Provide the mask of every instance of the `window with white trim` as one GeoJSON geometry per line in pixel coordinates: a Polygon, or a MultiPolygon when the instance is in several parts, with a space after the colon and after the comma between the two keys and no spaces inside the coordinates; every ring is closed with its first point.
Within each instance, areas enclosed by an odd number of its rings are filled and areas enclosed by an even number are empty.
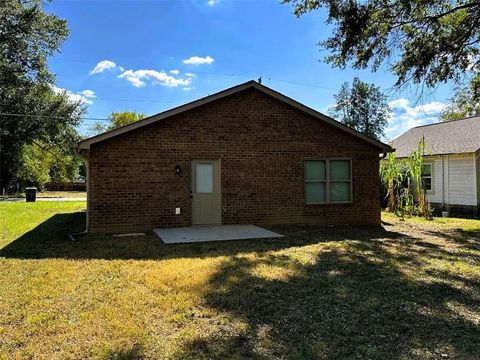
{"type": "Polygon", "coordinates": [[[430,163],[424,163],[422,169],[422,180],[425,190],[430,191],[432,191],[433,188],[432,183],[432,164],[430,163]]]}
{"type": "Polygon", "coordinates": [[[327,159],[323,160],[306,160],[304,164],[304,195],[306,204],[339,203],[347,203],[352,201],[352,187],[351,164],[351,160],[347,159],[327,159]]]}

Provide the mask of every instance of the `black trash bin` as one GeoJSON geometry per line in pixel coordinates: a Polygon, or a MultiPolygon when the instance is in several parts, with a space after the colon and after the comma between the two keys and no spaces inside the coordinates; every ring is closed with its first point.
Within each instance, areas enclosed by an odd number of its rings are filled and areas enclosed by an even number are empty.
{"type": "Polygon", "coordinates": [[[36,196],[37,188],[35,187],[28,187],[25,189],[26,197],[26,202],[35,202],[36,200],[36,196]]]}

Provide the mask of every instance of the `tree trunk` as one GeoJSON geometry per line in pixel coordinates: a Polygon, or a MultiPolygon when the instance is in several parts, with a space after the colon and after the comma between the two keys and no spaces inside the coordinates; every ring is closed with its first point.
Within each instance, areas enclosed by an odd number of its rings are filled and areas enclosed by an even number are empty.
{"type": "Polygon", "coordinates": [[[11,180],[11,175],[9,169],[8,159],[8,155],[6,152],[8,146],[7,141],[5,136],[0,137],[0,194],[8,193],[8,187],[11,180]]]}
{"type": "Polygon", "coordinates": [[[6,186],[4,182],[4,158],[3,137],[0,137],[0,195],[3,195],[6,191],[6,186]]]}

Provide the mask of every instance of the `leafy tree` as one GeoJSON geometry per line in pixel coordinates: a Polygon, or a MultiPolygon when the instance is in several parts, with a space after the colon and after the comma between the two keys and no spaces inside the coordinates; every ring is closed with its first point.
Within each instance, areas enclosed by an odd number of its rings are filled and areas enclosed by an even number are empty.
{"type": "Polygon", "coordinates": [[[114,111],[109,115],[108,120],[108,124],[106,125],[98,122],[91,127],[90,130],[93,134],[97,134],[112,130],[122,126],[128,125],[132,123],[142,119],[146,117],[146,115],[142,113],[138,113],[135,111],[124,111],[116,112],[114,111]]]}
{"type": "Polygon", "coordinates": [[[467,117],[476,116],[480,116],[480,99],[475,99],[471,87],[457,87],[448,107],[442,111],[440,118],[443,121],[459,120],[467,117]]]}
{"type": "Polygon", "coordinates": [[[81,159],[68,149],[66,150],[57,146],[51,147],[41,143],[24,145],[21,156],[19,160],[20,163],[14,178],[18,185],[22,187],[35,185],[41,191],[47,182],[59,183],[66,182],[70,182],[76,179],[80,172],[80,168],[84,165],[81,159]]]}
{"type": "Polygon", "coordinates": [[[34,144],[30,145],[25,145],[19,159],[20,165],[17,170],[15,177],[18,185],[25,186],[36,186],[39,190],[43,189],[44,184],[50,180],[49,172],[51,163],[52,155],[44,151],[34,144]]]}
{"type": "Polygon", "coordinates": [[[368,136],[378,139],[384,134],[384,128],[387,123],[390,110],[387,101],[387,96],[381,92],[380,88],[362,81],[355,77],[351,86],[348,82],[343,84],[338,94],[335,95],[336,104],[330,110],[333,116],[340,120],[344,124],[368,136]]]}
{"type": "Polygon", "coordinates": [[[11,184],[14,174],[18,172],[25,145],[40,142],[48,146],[68,141],[69,145],[78,138],[75,130],[85,109],[81,103],[70,101],[66,93],[54,90],[54,76],[48,71],[47,58],[56,52],[68,35],[68,29],[65,21],[52,14],[43,12],[41,0],[1,0],[0,6],[0,192],[11,184]],[[24,114],[22,116],[8,114],[24,114]]]}
{"type": "Polygon", "coordinates": [[[284,3],[292,3],[294,7],[294,15],[299,16],[322,7],[328,10],[326,23],[333,24],[333,35],[319,44],[329,52],[326,61],[337,67],[344,68],[348,63],[357,69],[370,68],[375,71],[385,63],[397,78],[396,87],[411,81],[415,84],[424,84],[430,87],[449,80],[462,81],[464,74],[470,74],[475,98],[479,98],[480,80],[480,60],[479,56],[480,36],[480,1],[464,0],[433,0],[419,1],[397,0],[367,0],[363,1],[343,0],[283,0],[284,3]]]}
{"type": "Polygon", "coordinates": [[[49,171],[50,182],[57,183],[67,182],[71,182],[75,180],[79,174],[81,165],[83,164],[83,161],[74,153],[68,150],[66,151],[61,148],[55,147],[49,151],[52,155],[49,171]]]}

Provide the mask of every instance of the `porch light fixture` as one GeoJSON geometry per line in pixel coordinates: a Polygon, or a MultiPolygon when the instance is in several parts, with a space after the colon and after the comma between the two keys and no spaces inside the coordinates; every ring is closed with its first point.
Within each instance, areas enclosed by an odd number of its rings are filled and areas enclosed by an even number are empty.
{"type": "Polygon", "coordinates": [[[182,170],[181,169],[180,165],[176,165],[175,168],[175,173],[178,175],[180,175],[182,170]]]}

